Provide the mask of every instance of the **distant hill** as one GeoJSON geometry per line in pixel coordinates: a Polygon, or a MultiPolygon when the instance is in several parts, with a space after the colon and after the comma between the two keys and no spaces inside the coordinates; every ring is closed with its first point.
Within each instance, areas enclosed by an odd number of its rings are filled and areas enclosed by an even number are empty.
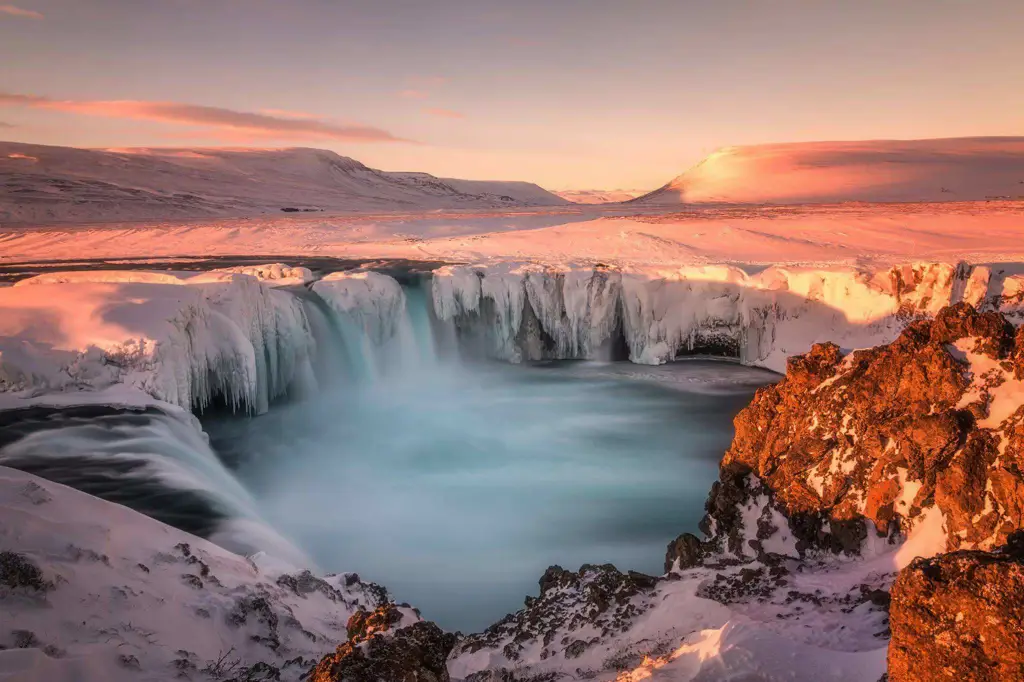
{"type": "Polygon", "coordinates": [[[524,182],[470,181],[442,179],[425,173],[400,173],[380,171],[330,151],[302,148],[276,150],[181,148],[87,150],[75,148],[0,142],[0,221],[120,221],[242,216],[270,213],[318,211],[385,211],[494,208],[568,204],[565,200],[533,184],[524,182]]]}
{"type": "Polygon", "coordinates": [[[1024,198],[1024,137],[986,137],[896,141],[822,142],[730,147],[718,151],[662,187],[633,201],[645,205],[666,205],[720,203],[827,203],[849,201],[878,202],[956,201],[996,198],[1024,198]]]}
{"type": "Polygon", "coordinates": [[[611,190],[570,190],[554,191],[553,193],[564,199],[574,203],[583,204],[615,203],[627,201],[644,194],[646,190],[632,190],[615,189],[611,190]]]}

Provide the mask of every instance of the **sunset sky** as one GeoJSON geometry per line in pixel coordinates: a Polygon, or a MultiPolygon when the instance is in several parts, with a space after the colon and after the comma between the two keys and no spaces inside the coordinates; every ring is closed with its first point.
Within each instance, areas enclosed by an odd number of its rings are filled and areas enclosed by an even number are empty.
{"type": "Polygon", "coordinates": [[[1024,134],[1024,1],[870,0],[828,2],[787,0],[24,0],[0,1],[0,139],[77,146],[311,146],[332,149],[384,170],[418,170],[451,177],[531,180],[550,188],[654,188],[723,145],[810,140],[1024,134]]]}

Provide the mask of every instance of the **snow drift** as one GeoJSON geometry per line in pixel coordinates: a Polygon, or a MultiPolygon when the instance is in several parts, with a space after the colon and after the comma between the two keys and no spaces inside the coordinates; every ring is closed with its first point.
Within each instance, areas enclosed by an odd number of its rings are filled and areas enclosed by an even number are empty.
{"type": "MultiPolygon", "coordinates": [[[[376,608],[386,597],[386,591],[351,574],[320,577],[272,563],[266,556],[243,557],[118,505],[22,472],[0,466],[0,561],[36,579],[0,582],[5,627],[0,634],[0,680],[86,681],[166,680],[188,675],[198,679],[298,679],[320,656],[347,638],[346,621],[356,610],[376,608]]],[[[402,614],[418,621],[409,608],[402,614]]]]}
{"type": "Polygon", "coordinates": [[[581,190],[566,190],[554,191],[555,194],[562,198],[577,204],[597,204],[625,202],[647,193],[645,190],[613,189],[609,190],[593,189],[583,189],[581,190]]]}
{"type": "Polygon", "coordinates": [[[1024,137],[988,137],[896,141],[816,142],[730,147],[719,150],[661,188],[634,200],[639,205],[660,205],[722,203],[828,203],[850,201],[875,202],[958,201],[1024,197],[1024,137]]]}
{"type": "Polygon", "coordinates": [[[240,216],[282,212],[329,211],[472,209],[564,204],[568,202],[531,183],[447,180],[422,173],[391,173],[373,169],[330,151],[305,148],[271,150],[249,149],[137,149],[99,150],[0,142],[0,220],[23,222],[74,221],[164,220],[174,218],[240,216]]]}

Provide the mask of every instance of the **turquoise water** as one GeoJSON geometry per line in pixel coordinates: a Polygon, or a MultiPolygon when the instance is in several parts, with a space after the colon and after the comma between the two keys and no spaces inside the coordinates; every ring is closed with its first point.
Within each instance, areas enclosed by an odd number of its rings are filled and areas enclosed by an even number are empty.
{"type": "Polygon", "coordinates": [[[352,571],[387,586],[398,601],[408,601],[445,628],[476,631],[521,606],[525,595],[537,593],[537,579],[551,563],[574,569],[584,563],[614,563],[618,568],[661,574],[666,543],[685,531],[695,531],[720,458],[732,438],[732,419],[758,386],[778,378],[773,374],[723,362],[691,360],[660,367],[644,367],[623,363],[567,362],[528,366],[439,362],[324,393],[311,400],[277,407],[259,418],[206,421],[214,446],[253,495],[261,514],[274,528],[316,560],[323,571],[352,571]]]}

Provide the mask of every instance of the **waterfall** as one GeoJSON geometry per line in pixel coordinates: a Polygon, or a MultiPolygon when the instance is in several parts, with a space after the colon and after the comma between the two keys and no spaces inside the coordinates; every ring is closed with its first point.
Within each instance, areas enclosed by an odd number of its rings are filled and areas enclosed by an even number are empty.
{"type": "Polygon", "coordinates": [[[309,565],[308,558],[263,521],[250,494],[222,464],[194,417],[187,413],[154,408],[132,409],[92,405],[63,408],[30,407],[1,413],[0,465],[22,470],[130,508],[182,530],[206,538],[243,555],[263,550],[296,565],[309,565]]]}
{"type": "Polygon", "coordinates": [[[317,309],[316,315],[328,318],[330,327],[338,332],[327,345],[318,340],[318,354],[331,353],[339,354],[337,361],[345,364],[347,380],[355,382],[378,381],[384,378],[428,371],[438,365],[442,357],[451,357],[451,350],[439,351],[439,339],[451,343],[454,335],[452,322],[439,320],[434,311],[426,283],[416,280],[401,284],[393,278],[373,272],[333,273],[316,283],[307,296],[309,306],[317,309]]]}

